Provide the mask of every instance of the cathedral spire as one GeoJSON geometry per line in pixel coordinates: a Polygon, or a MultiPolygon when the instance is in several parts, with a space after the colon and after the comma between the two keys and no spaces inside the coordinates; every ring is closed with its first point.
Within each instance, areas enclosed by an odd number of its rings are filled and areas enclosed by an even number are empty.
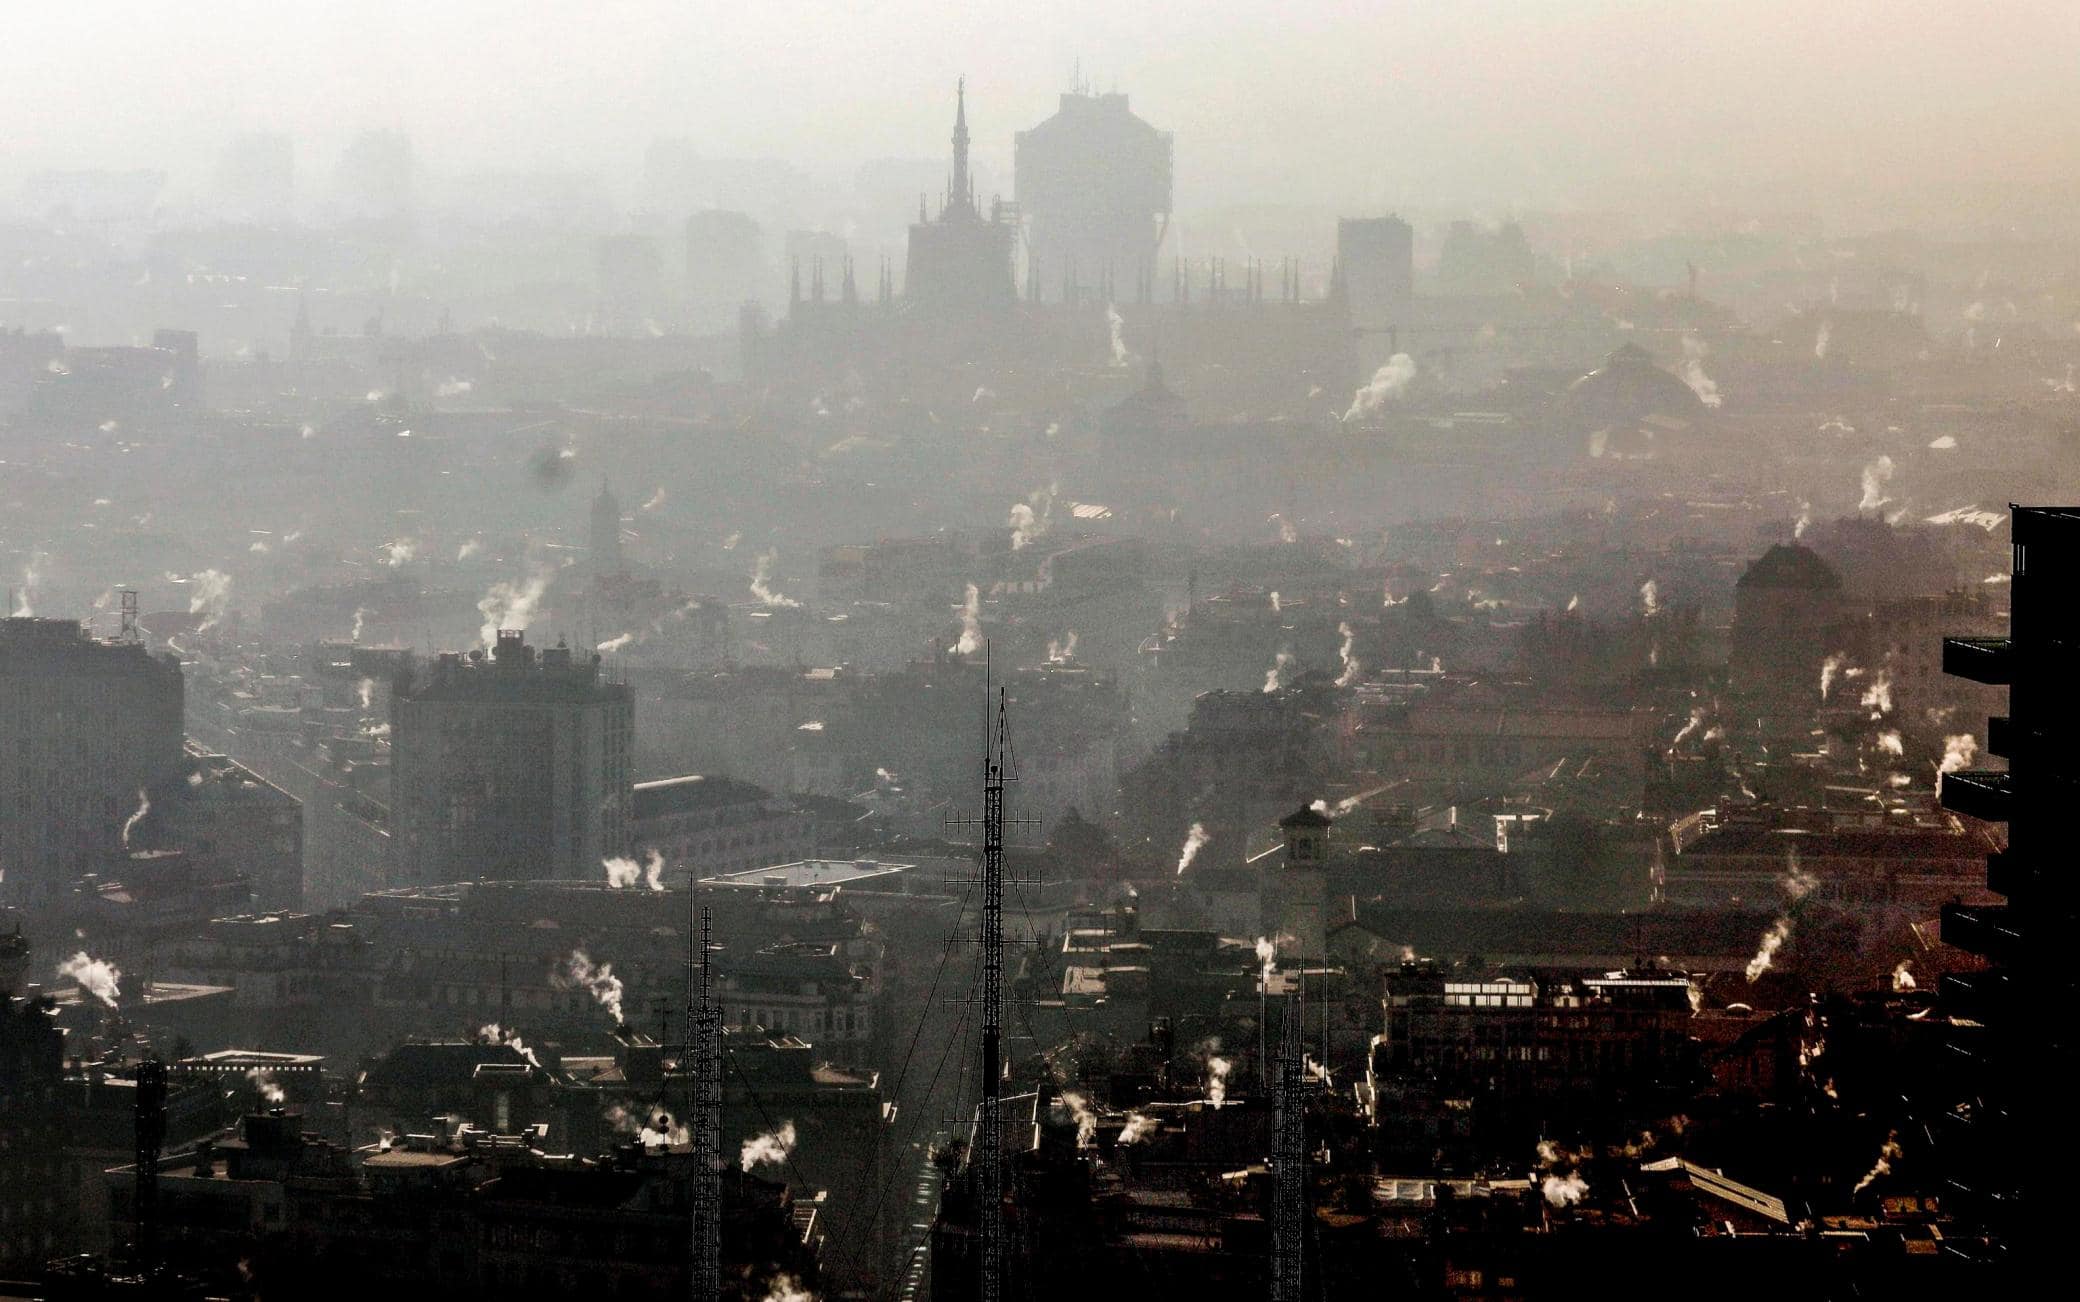
{"type": "Polygon", "coordinates": [[[949,186],[949,206],[964,204],[972,205],[969,166],[969,133],[965,115],[965,77],[957,81],[957,105],[956,120],[952,137],[954,170],[949,186]]]}

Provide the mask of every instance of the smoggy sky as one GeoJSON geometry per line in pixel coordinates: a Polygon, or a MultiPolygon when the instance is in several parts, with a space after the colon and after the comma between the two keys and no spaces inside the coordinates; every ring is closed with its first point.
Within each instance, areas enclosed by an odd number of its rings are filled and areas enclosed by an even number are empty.
{"type": "Polygon", "coordinates": [[[1413,206],[1812,207],[1884,219],[1888,206],[1984,221],[2018,197],[2070,196],[2080,160],[2080,5],[2068,0],[1439,0],[1362,3],[1250,0],[1032,0],[1028,4],[797,0],[73,0],[57,5],[8,5],[0,91],[0,172],[13,179],[33,167],[150,166],[200,176],[235,131],[279,130],[297,138],[300,185],[322,185],[344,140],[365,127],[404,127],[433,169],[545,167],[594,171],[626,193],[653,136],[688,135],[712,155],[772,155],[837,175],[870,158],[938,156],[945,148],[953,78],[968,75],[978,155],[1008,176],[1011,131],[1045,117],[1078,61],[1096,86],[1130,91],[1141,115],[1176,134],[1180,205],[1282,201],[1413,206]]]}

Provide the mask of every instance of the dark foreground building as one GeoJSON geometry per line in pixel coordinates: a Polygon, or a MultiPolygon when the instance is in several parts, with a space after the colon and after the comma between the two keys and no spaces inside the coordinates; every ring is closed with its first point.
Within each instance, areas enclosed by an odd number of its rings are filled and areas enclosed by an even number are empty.
{"type": "Polygon", "coordinates": [[[2011,508],[2013,553],[2012,622],[2006,638],[1951,638],[1944,645],[1944,671],[1972,681],[2009,688],[2009,713],[1987,721],[1987,750],[2008,760],[2008,771],[1963,771],[1944,776],[1942,801],[1949,809],[2007,825],[2007,848],[1988,856],[1987,886],[2007,902],[1989,906],[1952,905],[1943,911],[1943,940],[1989,959],[1990,970],[1944,977],[1944,1000],[1975,1024],[1955,1047],[1979,1064],[1980,1097],[1959,1101],[1925,1120],[1940,1134],[1953,1201],[2008,1242],[2025,1265],[2048,1230],[2058,1165],[2045,1161],[2039,1145],[2062,1129],[2074,1064],[2072,1001],[2077,981],[2068,949],[2077,922],[2067,814],[2080,794],[2080,758],[2071,744],[2080,715],[2080,610],[2071,593],[2080,573],[2080,508],[2011,508]]]}

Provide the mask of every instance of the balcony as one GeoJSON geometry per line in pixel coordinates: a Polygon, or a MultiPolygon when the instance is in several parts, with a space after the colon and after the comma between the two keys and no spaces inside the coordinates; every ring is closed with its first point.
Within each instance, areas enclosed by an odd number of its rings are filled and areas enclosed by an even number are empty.
{"type": "Polygon", "coordinates": [[[1989,822],[2009,822],[2014,801],[2013,776],[2006,772],[1970,770],[1949,773],[1943,776],[1941,784],[1941,803],[1947,809],[1989,822]]]}
{"type": "Polygon", "coordinates": [[[1998,964],[2011,964],[2022,949],[2022,940],[2015,911],[2008,906],[1986,906],[1951,904],[1943,906],[1941,916],[1941,935],[1945,943],[1982,956],[1998,964]]]}
{"type": "Polygon", "coordinates": [[[1943,644],[1943,670],[1945,674],[1989,685],[2008,685],[2012,676],[2012,644],[2009,638],[1945,638],[1943,644]]]}

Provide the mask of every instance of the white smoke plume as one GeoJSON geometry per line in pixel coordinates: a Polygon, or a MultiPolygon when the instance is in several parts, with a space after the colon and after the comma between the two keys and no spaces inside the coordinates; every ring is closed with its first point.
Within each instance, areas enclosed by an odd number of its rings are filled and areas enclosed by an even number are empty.
{"type": "Polygon", "coordinates": [[[594,964],[585,950],[580,948],[573,951],[562,967],[551,974],[551,984],[558,989],[583,988],[606,1010],[618,1025],[624,1023],[623,1007],[624,983],[612,973],[611,964],[594,964]]]}
{"type": "Polygon", "coordinates": [[[762,1302],[816,1302],[815,1296],[806,1289],[795,1275],[784,1273],[773,1276],[762,1302]]]}
{"type": "Polygon", "coordinates": [[[1341,420],[1346,423],[1375,414],[1390,400],[1403,394],[1417,374],[1416,365],[1407,353],[1395,353],[1377,370],[1369,381],[1355,392],[1353,400],[1341,420]]]}
{"type": "Polygon", "coordinates": [[[278,1107],[286,1102],[286,1093],[272,1073],[265,1068],[255,1067],[245,1073],[247,1079],[253,1086],[256,1094],[262,1102],[271,1107],[278,1107]]]}
{"type": "Polygon", "coordinates": [[[542,1064],[532,1048],[525,1044],[517,1032],[502,1027],[499,1023],[493,1022],[480,1027],[477,1033],[480,1042],[492,1045],[504,1045],[510,1047],[531,1065],[540,1068],[542,1064]]]}
{"type": "MultiPolygon", "coordinates": [[[[1793,916],[1788,909],[1776,917],[1764,935],[1756,953],[1746,966],[1745,977],[1752,984],[1772,967],[1775,956],[1790,936],[1793,928],[1793,916]]],[[[1815,888],[1818,881],[1794,862],[1780,883],[1794,906],[1815,888]]]]}
{"type": "Polygon", "coordinates": [[[358,643],[364,631],[366,618],[370,612],[364,607],[357,607],[354,613],[353,622],[350,632],[350,641],[358,643]]]}
{"type": "Polygon", "coordinates": [[[365,712],[372,708],[374,681],[373,677],[363,677],[357,685],[357,698],[360,709],[365,712]]]}
{"type": "Polygon", "coordinates": [[[1639,592],[1642,614],[1646,618],[1654,618],[1659,612],[1658,583],[1650,577],[1641,585],[1639,592]]]}
{"type": "Polygon", "coordinates": [[[1861,696],[1860,702],[1862,706],[1874,711],[1873,719],[1892,712],[1893,704],[1889,674],[1886,670],[1881,669],[1874,674],[1870,683],[1861,696]]]}
{"type": "Polygon", "coordinates": [[[1569,1172],[1564,1175],[1548,1174],[1541,1180],[1541,1192],[1547,1203],[1554,1208],[1570,1207],[1581,1201],[1588,1192],[1587,1181],[1577,1172],[1569,1172]]]}
{"type": "Polygon", "coordinates": [[[1862,1177],[1852,1190],[1852,1194],[1860,1193],[1881,1177],[1890,1174],[1893,1163],[1904,1155],[1895,1130],[1889,1133],[1872,1168],[1862,1177]]]}
{"type": "Polygon", "coordinates": [[[1142,1113],[1129,1113],[1128,1119],[1117,1140],[1118,1144],[1125,1145],[1138,1143],[1145,1139],[1156,1127],[1157,1123],[1155,1117],[1142,1113]]]}
{"type": "Polygon", "coordinates": [[[1973,734],[1954,734],[1945,736],[1945,750],[1936,770],[1939,775],[1960,771],[1972,763],[1979,747],[1973,734]]]}
{"type": "Polygon", "coordinates": [[[613,889],[633,888],[640,880],[653,892],[660,892],[664,889],[661,878],[664,862],[662,854],[653,847],[647,851],[645,864],[639,865],[631,858],[617,856],[602,860],[609,886],[613,889]]]}
{"type": "Polygon", "coordinates": [[[499,630],[525,630],[535,618],[553,575],[550,569],[537,569],[528,579],[519,583],[501,580],[494,583],[476,605],[485,620],[480,629],[480,640],[487,651],[495,649],[499,630]]]}
{"type": "Polygon", "coordinates": [[[1362,667],[1353,654],[1355,646],[1355,635],[1349,622],[1341,622],[1337,628],[1342,639],[1339,649],[1339,657],[1342,663],[1342,670],[1335,681],[1337,686],[1346,687],[1355,682],[1362,671],[1362,667]]]}
{"type": "Polygon", "coordinates": [[[482,551],[482,544],[480,540],[472,538],[461,543],[458,549],[456,558],[458,562],[465,561],[482,551]]]}
{"type": "Polygon", "coordinates": [[[650,498],[643,503],[639,510],[646,513],[655,511],[663,506],[667,499],[667,493],[663,487],[659,486],[650,498]]]}
{"type": "Polygon", "coordinates": [[[1686,335],[1683,340],[1685,359],[1681,377],[1704,407],[1716,409],[1722,405],[1723,399],[1715,382],[1705,371],[1702,363],[1709,350],[1702,340],[1693,335],[1686,335]]]}
{"type": "Polygon", "coordinates": [[[1285,676],[1294,663],[1294,657],[1289,651],[1281,650],[1276,654],[1273,664],[1267,671],[1262,690],[1266,694],[1276,693],[1285,686],[1285,676]]]}
{"type": "Polygon", "coordinates": [[[203,615],[203,619],[197,626],[197,632],[205,631],[220,623],[226,612],[231,581],[229,576],[212,567],[190,575],[188,581],[195,586],[190,598],[189,613],[203,615]]]}
{"type": "Polygon", "coordinates": [[[979,612],[979,589],[975,583],[967,583],[963,603],[958,613],[962,632],[955,648],[956,652],[962,655],[971,655],[981,650],[983,642],[979,612]]]}
{"type": "Polygon", "coordinates": [[[1909,992],[1917,989],[1917,982],[1911,971],[1911,960],[1902,960],[1892,971],[1890,979],[1892,990],[1897,993],[1909,992]]]}
{"type": "Polygon", "coordinates": [[[757,1135],[743,1142],[740,1152],[740,1170],[748,1173],[761,1164],[779,1165],[788,1162],[797,1140],[797,1131],[792,1121],[785,1121],[773,1132],[757,1135]]]}
{"type": "Polygon", "coordinates": [[[138,791],[139,806],[126,820],[122,826],[120,836],[122,848],[130,849],[132,835],[136,827],[150,812],[151,804],[146,791],[141,787],[138,791]]]}
{"type": "Polygon", "coordinates": [[[1225,1103],[1228,1090],[1228,1078],[1232,1069],[1232,1063],[1224,1057],[1214,1056],[1208,1059],[1207,1065],[1206,1088],[1208,1100],[1216,1109],[1225,1103]]]}
{"type": "Polygon", "coordinates": [[[1861,473],[1861,486],[1862,494],[1857,507],[1860,514],[1867,515],[1875,514],[1892,500],[1885,495],[1884,489],[1893,477],[1895,469],[1894,464],[1889,456],[1882,454],[1865,466],[1861,473]]]}
{"type": "Polygon", "coordinates": [[[798,608],[803,604],[799,601],[776,591],[770,586],[772,568],[777,558],[776,550],[767,550],[757,557],[749,584],[749,591],[765,605],[772,608],[798,608]]]}
{"type": "Polygon", "coordinates": [[[1060,1097],[1060,1103],[1074,1117],[1077,1127],[1077,1142],[1079,1147],[1089,1147],[1095,1135],[1098,1119],[1091,1109],[1085,1096],[1074,1090],[1064,1090],[1060,1097]]]}
{"type": "Polygon", "coordinates": [[[1275,969],[1276,963],[1276,945],[1271,939],[1264,937],[1257,937],[1254,944],[1254,953],[1259,965],[1260,982],[1268,983],[1275,969]]]}
{"type": "Polygon", "coordinates": [[[72,980],[83,991],[92,995],[109,1008],[115,1008],[120,994],[119,983],[122,972],[111,962],[93,958],[82,949],[58,965],[56,971],[58,977],[72,980]]]}
{"type": "Polygon", "coordinates": [[[1052,508],[1057,486],[1051,483],[1046,488],[1034,490],[1024,502],[1014,503],[1008,513],[1007,525],[1012,529],[1011,543],[1014,550],[1022,550],[1048,533],[1052,522],[1052,508]]]}
{"type": "Polygon", "coordinates": [[[623,649],[635,641],[636,636],[634,632],[625,632],[617,636],[597,644],[596,651],[601,654],[612,654],[623,649]]]}
{"type": "Polygon", "coordinates": [[[1810,527],[1812,522],[1811,506],[1810,502],[1802,501],[1800,505],[1800,513],[1794,524],[1793,536],[1795,541],[1803,538],[1810,527]]]}
{"type": "Polygon", "coordinates": [[[1669,748],[1669,755],[1676,754],[1682,743],[1702,725],[1705,712],[1701,706],[1691,710],[1687,721],[1674,737],[1669,748]]]}
{"type": "Polygon", "coordinates": [[[1823,360],[1827,357],[1831,339],[1831,322],[1823,321],[1819,327],[1813,349],[1813,354],[1816,359],[1823,360]]]}
{"type": "Polygon", "coordinates": [[[1064,664],[1074,659],[1080,635],[1071,628],[1063,640],[1050,639],[1047,651],[1047,659],[1049,664],[1064,664]]]}
{"type": "Polygon", "coordinates": [[[1548,1205],[1556,1209],[1570,1207],[1578,1203],[1586,1196],[1589,1187],[1586,1181],[1574,1167],[1577,1157],[1550,1139],[1541,1139],[1537,1145],[1538,1159],[1546,1171],[1540,1183],[1540,1191],[1548,1205]]]}
{"type": "Polygon", "coordinates": [[[1108,324],[1112,366],[1122,368],[1128,366],[1132,360],[1132,356],[1126,345],[1124,337],[1125,321],[1113,304],[1107,304],[1106,317],[1108,324]]]}
{"type": "Polygon", "coordinates": [[[1193,862],[1210,839],[1203,824],[1195,821],[1191,826],[1182,848],[1176,871],[1181,876],[1193,862]]]}
{"type": "Polygon", "coordinates": [[[386,543],[383,549],[385,565],[391,568],[399,568],[416,557],[417,543],[410,539],[400,539],[386,543]]]}
{"type": "Polygon", "coordinates": [[[1819,682],[1820,696],[1823,702],[1828,699],[1835,681],[1845,665],[1846,657],[1838,653],[1829,655],[1822,664],[1819,682]]]}
{"type": "Polygon", "coordinates": [[[1897,730],[1887,730],[1877,733],[1876,743],[1880,751],[1886,755],[1895,757],[1904,756],[1904,747],[1901,735],[1897,730]]]}

